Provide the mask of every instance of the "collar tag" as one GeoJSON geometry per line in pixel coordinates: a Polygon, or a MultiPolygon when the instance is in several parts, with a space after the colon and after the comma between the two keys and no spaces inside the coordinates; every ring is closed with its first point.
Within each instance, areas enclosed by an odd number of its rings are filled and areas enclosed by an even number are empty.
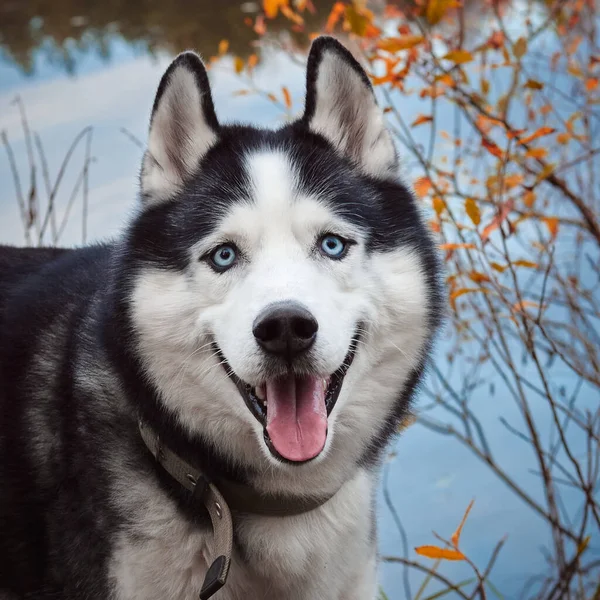
{"type": "Polygon", "coordinates": [[[214,560],[207,573],[199,596],[200,600],[207,600],[210,598],[225,585],[229,567],[228,561],[225,556],[221,555],[214,560]]]}

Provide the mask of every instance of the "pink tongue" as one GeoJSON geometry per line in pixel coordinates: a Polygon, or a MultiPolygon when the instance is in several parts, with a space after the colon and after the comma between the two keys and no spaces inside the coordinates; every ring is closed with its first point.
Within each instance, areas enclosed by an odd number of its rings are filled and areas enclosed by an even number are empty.
{"type": "Polygon", "coordinates": [[[325,393],[321,377],[298,377],[291,375],[284,378],[270,381],[266,383],[267,432],[274,447],[281,456],[291,461],[302,462],[316,457],[324,448],[327,434],[327,415],[325,403],[325,393]]]}

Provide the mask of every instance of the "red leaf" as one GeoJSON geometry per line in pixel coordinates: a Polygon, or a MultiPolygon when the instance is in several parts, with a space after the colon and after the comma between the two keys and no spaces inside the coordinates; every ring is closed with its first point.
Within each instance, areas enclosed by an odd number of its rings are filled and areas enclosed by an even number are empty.
{"type": "Polygon", "coordinates": [[[486,242],[492,232],[500,227],[501,223],[505,220],[512,210],[514,206],[514,199],[510,199],[500,206],[498,213],[494,218],[484,229],[481,235],[482,242],[486,242]]]}
{"type": "Polygon", "coordinates": [[[416,547],[415,550],[418,554],[430,558],[452,560],[464,560],[465,556],[459,551],[451,549],[446,549],[430,545],[432,546],[424,546],[416,547]]]}
{"type": "Polygon", "coordinates": [[[553,239],[557,236],[559,224],[559,219],[555,217],[545,217],[541,220],[543,220],[547,227],[553,239]]]}
{"type": "Polygon", "coordinates": [[[414,183],[414,189],[417,195],[421,198],[425,197],[429,191],[432,187],[432,181],[427,177],[419,177],[414,183]]]}
{"type": "Polygon", "coordinates": [[[526,144],[534,140],[552,133],[556,130],[551,127],[546,126],[540,128],[530,135],[523,138],[518,142],[522,144],[526,144]]]}
{"type": "Polygon", "coordinates": [[[451,537],[451,542],[454,547],[458,549],[460,538],[461,533],[467,518],[472,507],[474,503],[474,498],[469,504],[458,527],[451,537]]]}
{"type": "Polygon", "coordinates": [[[503,153],[501,149],[494,143],[482,137],[481,143],[483,147],[487,149],[490,153],[499,158],[503,158],[503,153]]]}
{"type": "Polygon", "coordinates": [[[284,99],[285,104],[288,109],[291,109],[292,105],[292,101],[290,93],[286,86],[282,87],[282,91],[284,99]]]}
{"type": "Polygon", "coordinates": [[[446,250],[467,249],[476,249],[475,245],[471,243],[446,243],[439,245],[439,250],[446,250]]]}
{"type": "Polygon", "coordinates": [[[433,116],[420,114],[411,125],[413,127],[417,126],[424,123],[430,122],[433,120],[433,116]]]}

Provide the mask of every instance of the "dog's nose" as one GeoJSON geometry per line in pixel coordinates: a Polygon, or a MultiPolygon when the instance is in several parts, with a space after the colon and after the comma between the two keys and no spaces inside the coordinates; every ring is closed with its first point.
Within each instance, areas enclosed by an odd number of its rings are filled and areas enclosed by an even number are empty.
{"type": "Polygon", "coordinates": [[[253,325],[253,333],[259,345],[271,354],[282,355],[290,359],[305,351],[312,346],[316,338],[318,323],[312,314],[300,304],[287,302],[282,302],[267,306],[256,318],[253,325]]]}

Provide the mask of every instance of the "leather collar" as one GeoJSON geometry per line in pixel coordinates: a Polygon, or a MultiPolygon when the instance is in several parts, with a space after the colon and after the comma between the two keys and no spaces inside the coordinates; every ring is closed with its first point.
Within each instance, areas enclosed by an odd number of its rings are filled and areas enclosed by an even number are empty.
{"type": "Polygon", "coordinates": [[[226,480],[211,480],[197,468],[180,457],[163,444],[158,433],[146,422],[140,419],[138,423],[141,436],[146,446],[163,469],[195,498],[199,499],[207,510],[212,524],[214,538],[213,561],[207,572],[200,594],[200,600],[207,600],[225,584],[231,561],[233,545],[233,528],[232,513],[279,517],[298,515],[314,510],[329,501],[337,492],[324,496],[293,497],[261,493],[250,486],[226,480]]]}

